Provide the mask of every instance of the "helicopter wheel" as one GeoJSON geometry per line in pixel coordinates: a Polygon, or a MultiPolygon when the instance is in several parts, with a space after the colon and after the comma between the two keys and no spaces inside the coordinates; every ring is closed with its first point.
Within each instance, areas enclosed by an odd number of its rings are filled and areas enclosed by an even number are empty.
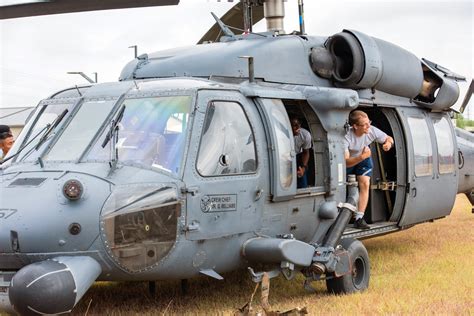
{"type": "Polygon", "coordinates": [[[368,288],[370,276],[370,265],[367,251],[364,245],[358,240],[350,238],[341,241],[341,245],[348,251],[351,262],[351,266],[352,272],[346,275],[336,278],[327,279],[326,282],[327,290],[332,293],[337,294],[345,294],[364,291],[368,288]]]}

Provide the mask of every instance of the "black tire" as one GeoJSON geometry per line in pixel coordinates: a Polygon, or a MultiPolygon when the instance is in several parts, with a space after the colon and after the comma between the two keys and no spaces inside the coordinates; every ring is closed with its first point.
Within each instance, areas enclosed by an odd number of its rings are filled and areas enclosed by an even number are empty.
{"type": "Polygon", "coordinates": [[[327,290],[332,293],[337,294],[346,294],[363,291],[367,289],[369,285],[370,275],[370,267],[368,253],[364,245],[358,240],[350,238],[341,240],[341,246],[348,251],[351,264],[352,272],[341,277],[328,279],[326,281],[327,290]]]}

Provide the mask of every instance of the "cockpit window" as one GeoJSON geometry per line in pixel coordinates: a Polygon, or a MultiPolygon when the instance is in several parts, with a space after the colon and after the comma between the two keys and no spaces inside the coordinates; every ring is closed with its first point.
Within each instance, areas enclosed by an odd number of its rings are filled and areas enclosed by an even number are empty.
{"type": "MultiPolygon", "coordinates": [[[[119,123],[117,142],[115,146],[118,151],[118,161],[122,163],[137,164],[150,168],[175,174],[179,174],[184,152],[186,133],[188,127],[192,96],[168,96],[164,97],[125,99],[120,107],[125,106],[123,116],[119,123]]],[[[102,148],[103,141],[109,129],[107,126],[102,136],[89,153],[86,160],[108,160],[112,159],[111,147],[114,140],[110,140],[104,148],[102,148]]]]}
{"type": "MultiPolygon", "coordinates": [[[[15,143],[15,146],[12,150],[13,153],[17,151],[16,145],[17,147],[24,146],[30,142],[30,144],[23,149],[16,160],[19,161],[34,161],[42,151],[35,150],[35,148],[41,138],[47,131],[47,125],[53,123],[66,109],[70,113],[73,107],[73,103],[65,104],[67,103],[54,103],[52,104],[45,104],[40,106],[36,109],[34,114],[25,127],[15,143]]],[[[50,140],[54,135],[55,131],[51,131],[48,137],[50,140]]],[[[63,124],[65,120],[56,128],[56,130],[63,124]]]]}
{"type": "Polygon", "coordinates": [[[67,161],[79,159],[81,155],[92,140],[92,139],[96,134],[113,107],[115,101],[93,100],[84,102],[62,134],[45,159],[48,160],[60,160],[67,161]]]}
{"type": "Polygon", "coordinates": [[[197,163],[197,170],[203,176],[237,175],[242,174],[255,173],[257,169],[257,159],[254,135],[249,122],[243,109],[240,104],[233,102],[216,101],[209,104],[204,124],[201,140],[197,163]]]}

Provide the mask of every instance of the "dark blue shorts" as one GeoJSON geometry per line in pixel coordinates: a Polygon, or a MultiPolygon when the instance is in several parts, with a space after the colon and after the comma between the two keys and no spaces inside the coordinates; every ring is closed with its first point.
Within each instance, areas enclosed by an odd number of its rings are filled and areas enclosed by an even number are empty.
{"type": "Polygon", "coordinates": [[[363,175],[365,176],[369,176],[369,178],[372,174],[372,171],[373,165],[371,157],[369,157],[362,161],[356,165],[348,168],[346,168],[346,174],[354,174],[357,176],[363,175]]]}

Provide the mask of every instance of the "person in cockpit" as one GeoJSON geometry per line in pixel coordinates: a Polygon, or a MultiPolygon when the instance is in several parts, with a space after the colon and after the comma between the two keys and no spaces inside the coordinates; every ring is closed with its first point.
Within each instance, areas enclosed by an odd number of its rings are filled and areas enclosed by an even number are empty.
{"type": "Polygon", "coordinates": [[[9,126],[5,125],[0,125],[0,151],[1,149],[0,156],[0,161],[4,160],[3,159],[7,154],[13,145],[14,143],[14,139],[13,135],[9,126]]]}

